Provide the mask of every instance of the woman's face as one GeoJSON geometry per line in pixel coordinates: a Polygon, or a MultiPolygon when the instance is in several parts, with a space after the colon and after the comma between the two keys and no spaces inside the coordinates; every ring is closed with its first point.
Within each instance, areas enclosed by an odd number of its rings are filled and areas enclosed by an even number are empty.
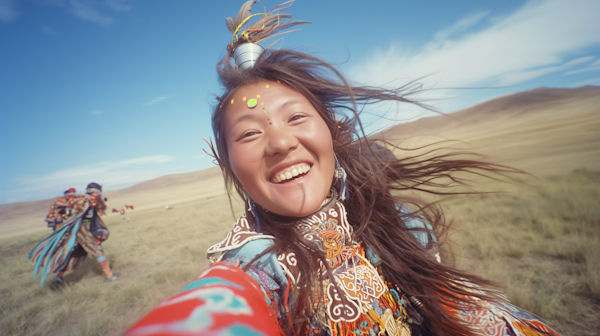
{"type": "Polygon", "coordinates": [[[317,211],[328,194],[332,183],[335,166],[332,137],[326,123],[306,97],[282,84],[269,81],[262,81],[238,89],[231,100],[223,103],[228,105],[225,111],[224,130],[229,159],[233,171],[246,193],[258,204],[269,211],[282,216],[301,217],[309,215],[317,211]]]}

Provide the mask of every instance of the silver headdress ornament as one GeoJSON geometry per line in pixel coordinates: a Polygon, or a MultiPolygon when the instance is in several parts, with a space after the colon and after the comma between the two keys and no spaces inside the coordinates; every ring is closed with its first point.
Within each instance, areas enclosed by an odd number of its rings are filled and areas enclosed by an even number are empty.
{"type": "Polygon", "coordinates": [[[245,70],[252,68],[265,49],[257,43],[269,38],[291,32],[292,31],[280,32],[280,31],[295,25],[309,23],[304,21],[281,22],[282,19],[292,17],[291,15],[280,12],[290,7],[295,0],[291,0],[283,3],[264,13],[251,14],[252,7],[257,2],[254,0],[249,0],[242,6],[235,19],[230,17],[226,18],[226,23],[228,28],[233,34],[231,44],[227,46],[228,52],[227,60],[232,56],[238,69],[245,70]],[[243,27],[247,25],[252,18],[261,16],[263,18],[250,24],[246,29],[242,30],[243,27]]]}

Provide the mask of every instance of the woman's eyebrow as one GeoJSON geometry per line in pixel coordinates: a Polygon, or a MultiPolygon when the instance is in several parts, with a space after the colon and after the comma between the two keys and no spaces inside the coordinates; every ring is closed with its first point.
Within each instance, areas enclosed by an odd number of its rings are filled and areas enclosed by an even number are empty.
{"type": "Polygon", "coordinates": [[[234,125],[246,120],[255,119],[258,117],[256,113],[249,112],[242,115],[235,119],[232,125],[234,125]]]}
{"type": "MultiPolygon", "coordinates": [[[[247,112],[236,118],[234,120],[232,124],[233,125],[237,124],[246,120],[250,120],[259,118],[263,115],[255,112],[260,110],[254,110],[247,112]]],[[[274,109],[275,111],[284,109],[290,106],[297,104],[302,104],[303,100],[298,98],[294,98],[287,101],[274,109]]]]}
{"type": "Polygon", "coordinates": [[[291,106],[289,105],[293,105],[303,103],[303,100],[302,100],[298,98],[294,98],[294,99],[289,100],[284,103],[280,106],[279,105],[279,109],[282,109],[291,106]]]}

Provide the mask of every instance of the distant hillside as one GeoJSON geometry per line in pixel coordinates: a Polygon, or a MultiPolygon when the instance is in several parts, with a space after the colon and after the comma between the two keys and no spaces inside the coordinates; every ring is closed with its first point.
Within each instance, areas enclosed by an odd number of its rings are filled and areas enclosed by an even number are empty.
{"type": "MultiPolygon", "coordinates": [[[[161,207],[196,198],[209,197],[225,192],[219,167],[213,167],[195,172],[168,175],[134,185],[126,188],[104,192],[103,194],[107,199],[108,210],[107,214],[112,215],[111,208],[122,209],[125,204],[134,205],[135,209],[142,209],[150,207],[161,207]]],[[[5,204],[0,205],[0,239],[11,233],[22,231],[29,232],[46,230],[44,220],[49,210],[50,205],[53,199],[5,204]]]]}
{"type": "Polygon", "coordinates": [[[397,136],[404,138],[415,135],[422,135],[437,134],[441,131],[448,130],[460,125],[476,124],[480,122],[489,121],[499,118],[513,118],[524,113],[531,113],[554,110],[557,104],[562,105],[600,97],[600,87],[594,86],[586,86],[574,89],[550,88],[544,87],[528,91],[502,96],[450,114],[422,118],[413,122],[397,125],[383,132],[384,137],[397,136]]]}

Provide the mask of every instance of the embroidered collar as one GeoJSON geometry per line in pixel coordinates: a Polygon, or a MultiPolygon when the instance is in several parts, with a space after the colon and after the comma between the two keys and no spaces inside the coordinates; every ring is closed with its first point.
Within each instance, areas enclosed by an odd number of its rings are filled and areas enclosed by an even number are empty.
{"type": "MultiPolygon", "coordinates": [[[[222,241],[210,247],[207,251],[207,258],[213,263],[220,260],[217,254],[236,249],[251,241],[261,239],[267,239],[274,240],[273,236],[254,231],[254,218],[251,212],[247,210],[237,221],[234,225],[232,229],[222,241]]],[[[330,201],[318,212],[301,220],[295,224],[300,231],[305,233],[305,238],[309,241],[314,241],[314,239],[312,227],[322,222],[331,221],[332,224],[341,225],[345,233],[343,238],[347,241],[349,240],[352,232],[352,227],[347,223],[345,206],[339,201],[335,202],[330,201]]],[[[326,224],[322,224],[319,230],[327,230],[326,224]]],[[[319,250],[324,251],[324,246],[320,246],[319,250]]]]}

